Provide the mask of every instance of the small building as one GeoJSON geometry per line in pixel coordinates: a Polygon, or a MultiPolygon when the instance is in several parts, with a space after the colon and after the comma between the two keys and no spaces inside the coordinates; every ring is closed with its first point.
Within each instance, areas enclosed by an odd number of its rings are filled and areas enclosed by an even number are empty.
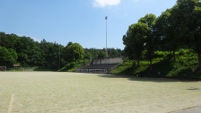
{"type": "Polygon", "coordinates": [[[14,69],[15,68],[20,67],[20,64],[13,64],[14,69]]]}

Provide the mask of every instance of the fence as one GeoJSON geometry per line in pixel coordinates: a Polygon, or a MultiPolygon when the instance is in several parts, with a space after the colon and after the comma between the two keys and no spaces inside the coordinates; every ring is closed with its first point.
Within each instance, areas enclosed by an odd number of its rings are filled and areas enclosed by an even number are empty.
{"type": "Polygon", "coordinates": [[[108,69],[77,69],[77,72],[88,73],[108,73],[108,69]]]}

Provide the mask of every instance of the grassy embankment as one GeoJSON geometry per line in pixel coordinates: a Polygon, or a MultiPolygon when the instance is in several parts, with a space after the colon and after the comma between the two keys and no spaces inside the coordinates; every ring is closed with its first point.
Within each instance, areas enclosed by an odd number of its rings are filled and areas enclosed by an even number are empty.
{"type": "Polygon", "coordinates": [[[59,68],[59,66],[52,67],[48,67],[42,66],[44,67],[38,67],[33,70],[36,71],[47,71],[62,72],[72,72],[76,71],[76,69],[81,67],[88,63],[90,61],[88,60],[79,60],[81,61],[77,61],[69,63],[68,63],[64,66],[59,68]]]}
{"type": "Polygon", "coordinates": [[[82,61],[72,62],[65,65],[65,66],[58,70],[59,71],[63,71],[61,72],[65,71],[72,72],[77,71],[75,70],[85,65],[90,61],[88,60],[80,60],[82,61]]]}
{"type": "Polygon", "coordinates": [[[136,66],[136,62],[134,61],[127,60],[122,64],[120,65],[115,69],[110,72],[113,74],[123,74],[139,76],[146,76],[155,77],[170,78],[189,79],[201,79],[201,72],[198,68],[198,65],[197,54],[191,50],[186,50],[182,49],[176,52],[176,60],[175,62],[171,52],[163,52],[159,51],[155,52],[155,56],[153,60],[153,64],[154,65],[150,66],[149,61],[144,60],[140,61],[140,66],[136,66]]]}

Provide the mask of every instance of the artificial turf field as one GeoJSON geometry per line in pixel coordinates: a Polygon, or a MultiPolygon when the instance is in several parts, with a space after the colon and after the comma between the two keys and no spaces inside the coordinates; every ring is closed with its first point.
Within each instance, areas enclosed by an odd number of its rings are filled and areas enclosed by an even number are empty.
{"type": "Polygon", "coordinates": [[[66,73],[68,72],[0,72],[0,113],[8,113],[9,103],[12,107],[12,113],[173,113],[178,110],[182,109],[186,109],[198,106],[201,106],[201,82],[182,81],[162,79],[144,78],[126,77],[110,75],[96,74],[66,73]],[[13,99],[11,103],[12,94],[13,95],[13,99]]]}

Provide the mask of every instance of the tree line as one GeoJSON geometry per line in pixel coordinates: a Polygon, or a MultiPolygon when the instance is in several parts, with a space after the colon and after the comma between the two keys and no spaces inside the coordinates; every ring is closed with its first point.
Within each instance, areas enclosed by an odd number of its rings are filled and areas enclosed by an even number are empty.
{"type": "Polygon", "coordinates": [[[198,61],[199,63],[199,68],[201,68],[201,4],[200,0],[177,0],[176,4],[171,8],[166,10],[161,15],[157,17],[153,14],[147,14],[143,17],[138,20],[138,22],[131,25],[129,27],[126,34],[123,37],[123,42],[125,46],[124,50],[129,59],[136,60],[138,65],[144,54],[146,58],[150,63],[151,66],[152,64],[152,60],[154,56],[154,52],[159,50],[162,51],[172,51],[172,55],[175,61],[175,52],[180,49],[192,49],[196,52],[198,61]]]}
{"type": "MultiPolygon", "coordinates": [[[[22,66],[37,66],[56,67],[60,67],[64,66],[68,63],[75,62],[79,60],[87,59],[90,61],[91,59],[100,58],[104,58],[105,56],[105,50],[103,49],[87,48],[83,48],[80,44],[76,43],[70,42],[65,46],[62,45],[55,42],[49,42],[44,39],[39,42],[35,41],[31,38],[26,36],[18,36],[15,34],[7,34],[3,32],[0,32],[0,66],[5,66],[12,67],[14,63],[15,64],[19,64],[22,66]]],[[[122,50],[118,49],[110,48],[109,51],[109,56],[112,57],[120,56],[122,54],[122,50]]]]}

